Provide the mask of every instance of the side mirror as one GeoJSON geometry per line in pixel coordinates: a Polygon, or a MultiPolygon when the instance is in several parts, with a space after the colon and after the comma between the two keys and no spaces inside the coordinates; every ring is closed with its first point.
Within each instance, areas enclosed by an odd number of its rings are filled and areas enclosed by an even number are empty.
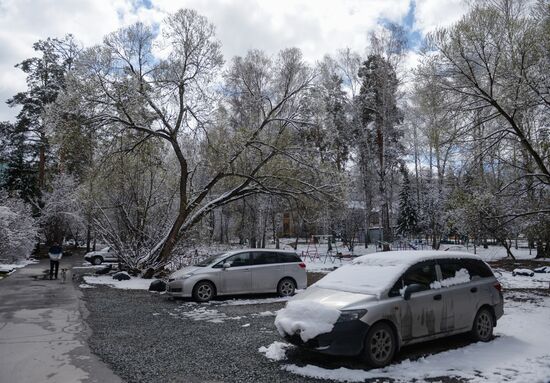
{"type": "Polygon", "coordinates": [[[410,300],[411,296],[411,294],[422,291],[426,290],[426,287],[420,284],[412,284],[407,286],[404,292],[404,300],[410,300]]]}
{"type": "Polygon", "coordinates": [[[224,268],[222,269],[226,269],[231,267],[231,264],[229,262],[225,262],[222,267],[224,268]]]}

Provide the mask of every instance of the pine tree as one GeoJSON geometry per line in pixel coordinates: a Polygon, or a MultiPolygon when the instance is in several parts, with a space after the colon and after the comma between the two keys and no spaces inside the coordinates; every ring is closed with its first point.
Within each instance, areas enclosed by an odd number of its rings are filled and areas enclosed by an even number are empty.
{"type": "Polygon", "coordinates": [[[411,186],[407,170],[403,168],[402,170],[403,178],[402,187],[399,196],[399,213],[397,223],[397,232],[402,235],[407,236],[416,233],[418,220],[417,213],[413,200],[413,196],[411,194],[411,186]]]}
{"type": "Polygon", "coordinates": [[[19,93],[8,100],[8,105],[12,107],[20,106],[21,108],[14,126],[11,145],[15,153],[24,153],[24,155],[16,155],[15,161],[8,164],[11,180],[11,185],[24,193],[17,185],[16,180],[20,179],[19,174],[28,167],[35,168],[32,172],[36,173],[36,185],[31,186],[33,190],[39,190],[44,188],[50,144],[44,119],[47,107],[56,101],[58,94],[65,88],[65,75],[71,67],[77,51],[73,36],[69,35],[62,39],[51,39],[41,40],[33,45],[34,50],[40,53],[40,57],[29,58],[16,65],[27,75],[27,90],[19,93]]]}

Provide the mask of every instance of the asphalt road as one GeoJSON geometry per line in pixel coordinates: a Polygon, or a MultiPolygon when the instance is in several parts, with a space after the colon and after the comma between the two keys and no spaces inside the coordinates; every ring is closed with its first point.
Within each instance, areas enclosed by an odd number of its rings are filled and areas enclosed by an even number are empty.
{"type": "MultiPolygon", "coordinates": [[[[282,341],[274,326],[274,315],[269,315],[284,306],[284,302],[272,302],[276,297],[248,297],[199,305],[188,301],[173,301],[162,295],[141,291],[127,291],[98,287],[84,290],[84,299],[90,313],[87,320],[94,334],[89,340],[90,348],[112,367],[117,374],[129,382],[150,382],[154,381],[173,382],[316,382],[321,380],[310,379],[287,372],[281,368],[285,363],[300,365],[312,364],[328,369],[343,367],[356,369],[365,367],[356,359],[327,357],[297,349],[287,350],[287,360],[277,362],[268,359],[257,350],[262,346],[268,346],[275,341],[282,341]],[[255,304],[234,304],[239,303],[250,303],[250,299],[259,300],[265,303],[255,304]]],[[[458,336],[403,349],[396,360],[415,359],[433,353],[467,345],[469,341],[466,336],[458,336]]],[[[437,381],[456,382],[452,377],[442,377],[437,381]]],[[[371,382],[388,380],[372,378],[371,382]]]]}
{"type": "MultiPolygon", "coordinates": [[[[91,352],[86,342],[89,330],[82,318],[87,314],[81,302],[79,289],[70,282],[70,275],[67,283],[61,283],[61,280],[45,280],[32,278],[41,275],[44,270],[49,268],[49,260],[45,259],[38,264],[27,266],[0,280],[0,383],[31,383],[42,382],[47,383],[84,382],[113,383],[120,382],[119,378],[91,352]]],[[[82,263],[81,259],[74,256],[62,259],[60,268],[69,268],[75,263],[82,263]]]]}

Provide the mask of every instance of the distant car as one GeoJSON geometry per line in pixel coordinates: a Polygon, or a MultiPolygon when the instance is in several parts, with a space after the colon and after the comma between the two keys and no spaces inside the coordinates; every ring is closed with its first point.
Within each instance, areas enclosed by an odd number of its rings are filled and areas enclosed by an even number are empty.
{"type": "Polygon", "coordinates": [[[177,297],[190,297],[199,302],[207,302],[216,296],[257,293],[277,293],[282,296],[290,296],[294,294],[296,289],[304,289],[307,285],[306,265],[302,261],[294,252],[279,250],[255,249],[247,249],[217,254],[196,265],[187,267],[173,273],[169,278],[167,291],[170,296],[177,297]]]}
{"type": "Polygon", "coordinates": [[[85,254],[84,259],[94,265],[99,265],[105,262],[117,262],[119,261],[118,257],[115,253],[111,247],[105,247],[105,248],[85,254]]]}
{"type": "Polygon", "coordinates": [[[467,253],[427,251],[397,251],[366,255],[356,258],[352,264],[343,266],[329,274],[289,301],[286,308],[278,313],[275,323],[281,335],[295,345],[325,354],[349,356],[362,356],[365,362],[373,367],[381,367],[389,364],[401,346],[422,342],[450,335],[469,332],[476,341],[492,340],[493,328],[503,313],[503,298],[500,284],[487,264],[478,257],[467,253]]]}

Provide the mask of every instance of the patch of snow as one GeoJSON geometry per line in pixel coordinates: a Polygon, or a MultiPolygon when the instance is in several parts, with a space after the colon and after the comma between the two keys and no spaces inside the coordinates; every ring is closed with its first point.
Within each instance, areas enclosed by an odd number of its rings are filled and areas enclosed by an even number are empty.
{"type": "MultiPolygon", "coordinates": [[[[235,299],[233,300],[220,302],[219,305],[224,306],[232,306],[249,305],[266,304],[284,302],[288,301],[291,297],[278,297],[276,298],[253,299],[235,299]]],[[[213,304],[217,304],[217,302],[212,302],[213,304]]]]}
{"type": "Polygon", "coordinates": [[[275,341],[267,347],[262,346],[257,350],[264,354],[269,359],[276,361],[278,361],[286,359],[286,350],[293,346],[287,343],[275,341]]]}
{"type": "Polygon", "coordinates": [[[512,273],[513,276],[518,275],[530,276],[531,278],[534,274],[534,272],[532,270],[523,268],[517,268],[513,270],[512,273]]]}
{"type": "Polygon", "coordinates": [[[250,323],[245,323],[247,324],[243,324],[241,327],[245,328],[246,327],[250,327],[250,323]]]}
{"type": "Polygon", "coordinates": [[[340,315],[340,311],[336,309],[328,307],[320,303],[302,300],[288,302],[286,307],[278,312],[275,321],[275,325],[280,335],[283,336],[286,334],[293,335],[299,331],[301,339],[305,342],[321,334],[330,332],[340,315]]]}
{"type": "Polygon", "coordinates": [[[120,289],[133,290],[148,290],[151,283],[155,279],[131,278],[130,280],[126,280],[118,281],[112,278],[112,276],[106,275],[100,276],[84,276],[85,283],[92,285],[105,285],[109,287],[120,289]]]}
{"type": "Polygon", "coordinates": [[[240,320],[242,316],[230,317],[225,314],[214,309],[208,309],[205,307],[199,307],[189,311],[182,311],[182,308],[175,309],[176,313],[169,313],[169,315],[176,317],[194,320],[195,321],[204,321],[212,323],[223,323],[228,320],[240,320]]]}
{"type": "Polygon", "coordinates": [[[94,288],[96,287],[88,284],[83,283],[85,284],[81,284],[80,283],[79,288],[86,289],[94,288]]]}
{"type": "Polygon", "coordinates": [[[467,270],[463,268],[456,272],[454,277],[447,278],[440,281],[435,281],[430,284],[430,288],[435,289],[443,288],[444,287],[448,287],[460,284],[470,282],[470,276],[467,270]]]}
{"type": "Polygon", "coordinates": [[[19,261],[21,262],[6,264],[0,264],[0,272],[6,273],[10,273],[19,268],[22,268],[28,265],[40,263],[35,259],[31,258],[24,260],[19,261]]]}
{"type": "Polygon", "coordinates": [[[456,377],[472,383],[528,382],[545,383],[550,380],[550,349],[547,344],[550,337],[550,327],[547,322],[550,317],[550,298],[538,296],[536,302],[514,301],[510,299],[511,295],[507,295],[505,302],[505,314],[499,321],[495,331],[496,338],[488,343],[478,342],[463,347],[426,356],[414,361],[407,360],[393,364],[385,368],[368,370],[343,368],[335,369],[327,369],[312,365],[300,366],[289,364],[280,368],[302,376],[337,381],[360,382],[374,378],[391,380],[396,382],[425,381],[432,381],[436,378],[444,376],[456,377]]]}
{"type": "Polygon", "coordinates": [[[281,311],[279,310],[276,312],[267,311],[261,312],[255,315],[262,317],[272,316],[276,316],[278,311],[281,311]]]}

